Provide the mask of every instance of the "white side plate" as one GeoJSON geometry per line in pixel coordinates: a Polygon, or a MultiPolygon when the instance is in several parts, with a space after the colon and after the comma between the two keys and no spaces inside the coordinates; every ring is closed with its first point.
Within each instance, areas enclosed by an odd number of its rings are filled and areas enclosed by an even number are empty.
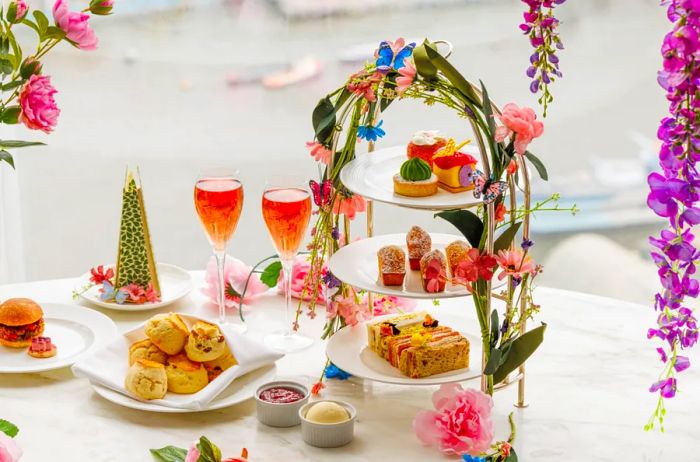
{"type": "Polygon", "coordinates": [[[91,309],[81,306],[50,303],[39,303],[44,312],[45,330],[42,335],[50,338],[57,348],[57,355],[51,358],[35,358],[28,355],[27,348],[16,349],[0,346],[0,373],[30,373],[41,372],[66,367],[75,363],[84,355],[91,353],[112,341],[117,336],[117,328],[113,321],[103,314],[91,309]]]}
{"type": "Polygon", "coordinates": [[[258,369],[236,379],[215,399],[208,404],[205,408],[199,410],[174,408],[162,406],[136,400],[117,392],[102,386],[90,383],[97,394],[107,400],[124,407],[145,411],[164,413],[186,413],[201,412],[229,407],[247,400],[253,397],[260,386],[272,380],[276,377],[277,370],[275,365],[272,365],[258,369]]]}
{"type": "MultiPolygon", "coordinates": [[[[472,380],[481,377],[479,369],[482,351],[480,337],[464,333],[468,327],[466,318],[450,317],[443,317],[439,314],[432,314],[442,324],[460,332],[470,341],[470,367],[423,378],[414,379],[404,375],[387,361],[368,348],[366,324],[358,325],[354,327],[345,327],[331,336],[327,344],[326,353],[331,362],[343,370],[357,377],[379,382],[403,385],[434,385],[472,380]]],[[[375,322],[394,316],[393,314],[372,319],[369,323],[375,322]]],[[[477,326],[472,328],[478,330],[477,326]]],[[[469,308],[465,305],[465,310],[469,308]]]]}
{"type": "MultiPolygon", "coordinates": [[[[81,294],[81,298],[101,307],[121,311],[145,311],[160,308],[174,303],[189,294],[193,286],[191,275],[184,269],[174,265],[162,263],[157,263],[157,268],[161,290],[161,301],[156,303],[147,303],[139,305],[129,304],[119,304],[112,302],[105,302],[100,300],[99,287],[95,286],[81,294]]],[[[90,283],[90,273],[88,272],[79,277],[75,290],[79,292],[90,283]]],[[[112,264],[110,265],[105,265],[105,269],[116,267],[112,264]]]]}
{"type": "MultiPolygon", "coordinates": [[[[352,192],[369,199],[404,207],[433,210],[443,210],[472,207],[480,205],[481,201],[474,198],[473,191],[468,191],[457,193],[451,193],[439,188],[437,194],[425,197],[409,197],[393,194],[393,176],[399,172],[401,166],[407,159],[406,146],[395,146],[359,155],[341,170],[340,178],[344,186],[352,192]]],[[[460,150],[470,154],[478,159],[479,155],[476,148],[468,146],[460,150]]]]}

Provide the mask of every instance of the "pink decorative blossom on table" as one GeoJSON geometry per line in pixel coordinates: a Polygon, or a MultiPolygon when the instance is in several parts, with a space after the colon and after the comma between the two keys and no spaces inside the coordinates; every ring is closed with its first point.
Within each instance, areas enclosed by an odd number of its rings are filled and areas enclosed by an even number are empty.
{"type": "Polygon", "coordinates": [[[311,142],[306,142],[306,146],[309,151],[311,156],[317,161],[327,165],[330,163],[331,155],[331,151],[327,148],[318,142],[310,141],[311,142]]]}
{"type": "Polygon", "coordinates": [[[200,452],[197,448],[196,443],[197,445],[197,442],[193,442],[187,452],[184,462],[196,462],[198,461],[200,456],[200,452]]]}
{"type": "MultiPolygon", "coordinates": [[[[303,295],[305,301],[309,301],[310,294],[315,293],[320,293],[316,303],[324,305],[325,301],[322,295],[322,290],[315,291],[310,287],[305,285],[307,282],[307,277],[311,269],[311,265],[309,259],[303,255],[298,255],[295,260],[292,269],[291,297],[297,299],[301,299],[303,295]]],[[[280,294],[284,294],[284,275],[281,270],[278,281],[277,288],[280,294]]],[[[325,269],[323,271],[325,274],[325,269]]]]}
{"type": "Polygon", "coordinates": [[[361,299],[357,302],[354,295],[350,295],[345,297],[338,297],[333,300],[327,310],[327,316],[329,319],[338,315],[342,316],[345,321],[346,325],[354,326],[364,321],[372,318],[373,314],[365,301],[361,299]]]}
{"type": "Polygon", "coordinates": [[[85,50],[93,50],[97,48],[98,40],[94,32],[89,24],[90,15],[80,12],[73,12],[69,10],[68,0],[56,0],[53,9],[53,14],[56,25],[66,33],[66,37],[71,41],[79,48],[85,50]]]}
{"type": "Polygon", "coordinates": [[[19,103],[21,110],[19,117],[19,121],[23,123],[27,128],[34,130],[41,130],[48,134],[55,128],[60,111],[56,104],[53,96],[58,92],[51,84],[49,76],[37,75],[32,75],[22,88],[19,94],[19,103]]]}
{"type": "Polygon", "coordinates": [[[540,121],[536,120],[537,117],[533,109],[526,107],[518,107],[515,103],[510,103],[503,107],[502,114],[498,117],[503,125],[496,128],[495,139],[498,142],[503,142],[507,136],[514,144],[515,152],[521,155],[524,155],[529,144],[536,138],[542,135],[544,130],[544,124],[540,121]]]}
{"type": "Polygon", "coordinates": [[[459,384],[443,384],[433,395],[434,411],[421,411],[416,415],[413,424],[416,435],[421,442],[430,446],[435,446],[446,455],[457,455],[468,454],[476,456],[488,450],[494,437],[494,428],[491,419],[491,413],[493,402],[491,397],[475,389],[463,389],[459,384]]]}
{"type": "Polygon", "coordinates": [[[360,195],[355,194],[348,197],[344,197],[341,195],[336,199],[333,205],[333,213],[346,215],[348,219],[353,220],[357,213],[365,212],[366,208],[366,200],[360,195]]]}
{"type": "MultiPolygon", "coordinates": [[[[240,260],[227,255],[225,261],[224,275],[225,293],[225,298],[224,302],[227,309],[238,307],[240,300],[240,294],[242,292],[249,274],[252,268],[245,264],[240,260]]],[[[206,286],[201,290],[203,294],[207,296],[212,304],[218,304],[218,278],[215,258],[211,257],[207,265],[205,280],[206,286]]],[[[268,287],[261,282],[258,274],[253,274],[250,279],[243,302],[247,304],[263,293],[267,291],[268,287]]]]}
{"type": "Polygon", "coordinates": [[[23,452],[21,448],[17,444],[14,439],[11,438],[4,433],[0,431],[0,462],[17,462],[21,459],[23,452]]]}
{"type": "Polygon", "coordinates": [[[413,84],[416,74],[416,68],[412,60],[408,59],[404,59],[404,66],[398,70],[399,75],[396,79],[396,92],[401,95],[413,84]]]}
{"type": "Polygon", "coordinates": [[[417,305],[416,300],[389,295],[381,295],[375,294],[373,300],[373,312],[374,316],[379,316],[396,313],[409,312],[413,311],[417,305]]]}

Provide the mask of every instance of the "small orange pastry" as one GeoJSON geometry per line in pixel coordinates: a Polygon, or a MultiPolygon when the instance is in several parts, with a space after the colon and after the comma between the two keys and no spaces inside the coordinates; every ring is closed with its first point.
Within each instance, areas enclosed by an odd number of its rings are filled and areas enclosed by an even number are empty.
{"type": "Polygon", "coordinates": [[[28,350],[28,354],[33,357],[38,358],[49,358],[55,356],[57,353],[57,347],[51,342],[51,338],[47,337],[39,336],[31,339],[31,345],[28,350]]]}
{"type": "Polygon", "coordinates": [[[432,249],[432,241],[429,234],[419,226],[413,226],[407,234],[406,239],[410,269],[413,270],[420,270],[420,259],[432,249]]]}
{"type": "Polygon", "coordinates": [[[406,265],[405,261],[406,257],[404,252],[400,247],[393,245],[381,247],[377,254],[378,258],[379,273],[383,285],[388,286],[402,286],[406,271],[406,265]]]}
{"type": "Polygon", "coordinates": [[[418,157],[428,163],[431,168],[433,167],[433,161],[432,161],[434,154],[446,144],[446,140],[438,135],[438,130],[423,130],[415,133],[407,146],[407,156],[409,159],[418,157]]]}
{"type": "Polygon", "coordinates": [[[423,288],[427,293],[433,293],[444,292],[447,278],[446,265],[446,260],[444,254],[439,250],[434,250],[427,253],[420,259],[420,269],[423,288]]]}
{"type": "Polygon", "coordinates": [[[466,260],[468,251],[471,249],[471,246],[465,241],[458,240],[453,242],[446,246],[445,250],[447,257],[448,265],[451,274],[454,278],[456,272],[455,269],[459,263],[466,260]]]}

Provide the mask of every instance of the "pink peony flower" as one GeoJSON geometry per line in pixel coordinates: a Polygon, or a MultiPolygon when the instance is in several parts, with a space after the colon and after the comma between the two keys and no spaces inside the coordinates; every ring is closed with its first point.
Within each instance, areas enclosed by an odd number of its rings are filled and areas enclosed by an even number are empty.
{"type": "Polygon", "coordinates": [[[21,459],[23,452],[21,448],[17,444],[14,439],[11,438],[4,433],[0,431],[0,462],[17,462],[21,459]]]}
{"type": "MultiPolygon", "coordinates": [[[[246,265],[242,261],[227,255],[225,259],[224,278],[226,293],[224,302],[226,308],[237,308],[239,303],[240,298],[237,294],[241,293],[252,268],[246,265]]],[[[212,256],[208,262],[205,277],[206,286],[200,291],[209,298],[210,302],[216,305],[218,304],[218,276],[217,272],[216,259],[212,256]]],[[[257,297],[268,290],[268,287],[262,282],[257,274],[253,274],[250,279],[246,292],[244,303],[248,304],[257,297]]]]}
{"type": "Polygon", "coordinates": [[[50,84],[50,77],[39,75],[32,75],[22,88],[19,94],[19,101],[21,109],[19,120],[28,128],[34,130],[41,130],[49,134],[55,128],[60,111],[57,106],[54,99],[54,95],[58,91],[50,84]]]}
{"type": "Polygon", "coordinates": [[[416,69],[414,64],[412,60],[406,59],[404,62],[404,67],[400,68],[397,72],[401,75],[396,78],[396,92],[401,95],[413,84],[416,74],[416,69]]]}
{"type": "Polygon", "coordinates": [[[408,299],[400,297],[388,295],[374,295],[373,302],[373,315],[378,316],[400,312],[410,312],[414,310],[417,305],[416,301],[412,299],[408,299]]]}
{"type": "MultiPolygon", "coordinates": [[[[310,295],[313,291],[310,286],[305,289],[306,279],[311,269],[311,265],[310,262],[306,256],[297,256],[292,268],[292,275],[291,294],[292,298],[299,299],[303,296],[305,301],[310,301],[310,295]]],[[[317,291],[318,295],[317,304],[325,304],[325,301],[323,291],[321,287],[321,282],[319,279],[319,287],[317,291]]],[[[277,287],[280,294],[284,294],[284,275],[281,271],[277,287]]],[[[326,272],[325,267],[322,271],[322,275],[326,272]]]]}
{"type": "Polygon", "coordinates": [[[366,302],[361,301],[358,303],[353,295],[345,297],[337,297],[331,304],[336,306],[333,309],[337,314],[343,317],[347,325],[354,326],[372,317],[372,313],[369,309],[366,302]]]}
{"type": "Polygon", "coordinates": [[[361,213],[366,211],[366,200],[360,195],[355,194],[348,197],[339,196],[335,201],[333,205],[333,212],[336,214],[344,214],[351,220],[353,220],[358,212],[361,213]]]}
{"type": "Polygon", "coordinates": [[[536,114],[531,108],[525,107],[520,108],[516,104],[510,103],[504,106],[502,114],[499,118],[503,125],[496,128],[495,138],[497,142],[503,142],[506,137],[510,137],[514,143],[515,150],[519,155],[524,155],[528,145],[536,138],[542,135],[544,128],[543,122],[536,120],[536,114]]]}
{"type": "Polygon", "coordinates": [[[520,249],[513,250],[500,250],[496,258],[498,265],[503,271],[499,274],[498,279],[501,280],[510,275],[516,277],[521,278],[526,273],[536,273],[537,271],[536,267],[530,255],[525,253],[520,249]]]}
{"type": "Polygon", "coordinates": [[[28,9],[27,3],[23,0],[14,0],[13,2],[16,8],[15,17],[14,22],[19,22],[24,18],[27,13],[28,9]]]}
{"type": "Polygon", "coordinates": [[[97,48],[98,40],[88,21],[90,17],[88,14],[80,12],[73,12],[69,10],[68,0],[56,0],[53,7],[53,15],[56,25],[66,33],[66,38],[73,42],[79,48],[85,50],[93,50],[97,48]]]}
{"type": "Polygon", "coordinates": [[[327,165],[330,163],[331,155],[331,151],[327,148],[321,144],[317,142],[306,142],[306,146],[309,150],[312,157],[317,161],[327,165]]]}
{"type": "Polygon", "coordinates": [[[445,455],[457,455],[468,454],[476,456],[489,449],[494,436],[494,430],[491,418],[491,412],[493,405],[492,398],[478,390],[470,389],[463,389],[459,384],[443,384],[433,395],[433,403],[436,411],[419,411],[414,420],[413,425],[417,438],[426,445],[435,446],[445,455]]]}
{"type": "Polygon", "coordinates": [[[185,460],[184,462],[197,462],[199,459],[200,455],[200,451],[197,449],[196,442],[193,442],[190,446],[190,447],[186,455],[185,460]]]}

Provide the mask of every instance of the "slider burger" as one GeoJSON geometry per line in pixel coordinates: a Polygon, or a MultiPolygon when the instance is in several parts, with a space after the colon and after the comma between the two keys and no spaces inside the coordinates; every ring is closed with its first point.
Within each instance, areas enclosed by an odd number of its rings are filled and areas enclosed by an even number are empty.
{"type": "Polygon", "coordinates": [[[32,342],[32,338],[40,336],[44,330],[43,312],[40,306],[32,300],[24,298],[7,299],[4,303],[0,304],[0,344],[8,347],[19,348],[24,348],[30,346],[32,342]]]}

